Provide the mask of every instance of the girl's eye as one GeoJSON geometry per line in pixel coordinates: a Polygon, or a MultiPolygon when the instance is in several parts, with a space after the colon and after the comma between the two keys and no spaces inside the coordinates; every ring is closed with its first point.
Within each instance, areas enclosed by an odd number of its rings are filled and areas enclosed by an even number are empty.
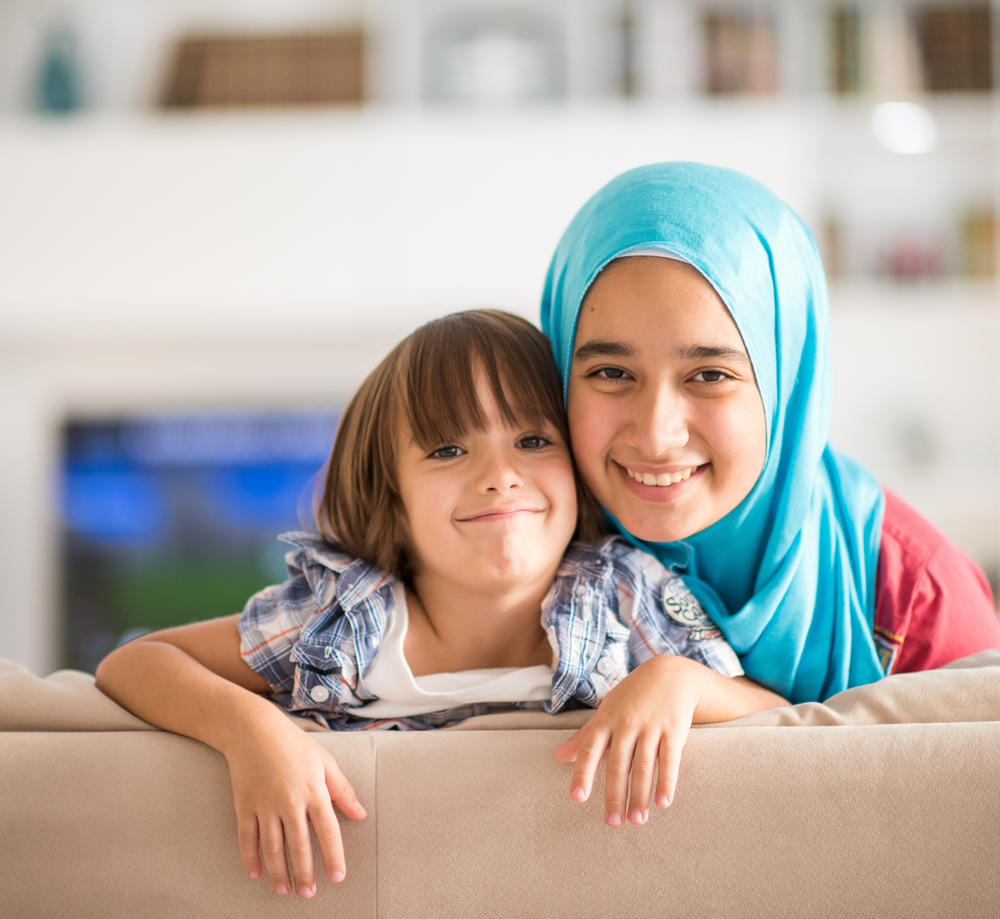
{"type": "Polygon", "coordinates": [[[516,445],[519,449],[536,450],[549,446],[551,442],[547,439],[538,435],[530,435],[520,439],[516,445]]]}
{"type": "Polygon", "coordinates": [[[433,459],[452,459],[464,454],[465,451],[460,447],[456,445],[448,445],[437,449],[431,452],[427,457],[433,459]]]}
{"type": "Polygon", "coordinates": [[[612,367],[602,367],[592,372],[590,376],[600,379],[615,380],[620,380],[628,377],[628,373],[620,368],[612,367]]]}
{"type": "Polygon", "coordinates": [[[707,370],[696,373],[692,379],[697,382],[710,383],[714,383],[721,382],[729,378],[728,374],[721,371],[713,370],[707,370]]]}

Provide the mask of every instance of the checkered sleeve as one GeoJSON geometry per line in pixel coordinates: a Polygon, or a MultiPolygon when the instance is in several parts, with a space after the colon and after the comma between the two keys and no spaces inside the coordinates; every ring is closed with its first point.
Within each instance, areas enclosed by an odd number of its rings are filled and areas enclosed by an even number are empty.
{"type": "MultiPolygon", "coordinates": [[[[327,579],[322,573],[311,570],[317,566],[305,550],[300,548],[286,555],[290,578],[284,583],[266,588],[249,599],[238,621],[242,657],[251,668],[266,679],[275,693],[291,693],[295,683],[295,664],[289,658],[303,628],[319,610],[317,591],[322,589],[327,579]]],[[[327,570],[326,575],[334,575],[327,570]]]]}
{"type": "Polygon", "coordinates": [[[622,621],[630,626],[630,662],[632,669],[655,655],[674,655],[690,658],[727,677],[741,676],[744,672],[738,657],[719,629],[679,576],[672,573],[650,554],[617,541],[611,548],[619,596],[619,614],[622,621]]]}

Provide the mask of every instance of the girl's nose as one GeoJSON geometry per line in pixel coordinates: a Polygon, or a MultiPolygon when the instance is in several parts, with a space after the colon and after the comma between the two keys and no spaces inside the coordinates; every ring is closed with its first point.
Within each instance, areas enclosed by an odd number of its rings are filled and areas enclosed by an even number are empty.
{"type": "Polygon", "coordinates": [[[683,398],[665,383],[649,389],[633,403],[634,411],[625,428],[625,439],[627,444],[649,458],[657,458],[676,448],[684,446],[689,441],[689,429],[683,398]]]}

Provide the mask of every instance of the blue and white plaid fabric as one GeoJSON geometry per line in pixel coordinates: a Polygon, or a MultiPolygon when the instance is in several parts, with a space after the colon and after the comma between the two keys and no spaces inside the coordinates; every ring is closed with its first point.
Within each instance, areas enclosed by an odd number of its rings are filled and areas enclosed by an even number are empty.
{"type": "MultiPolygon", "coordinates": [[[[364,676],[380,645],[393,600],[394,576],[341,552],[314,534],[290,533],[279,537],[297,548],[286,556],[290,580],[262,591],[249,600],[238,622],[243,660],[270,683],[274,700],[290,711],[311,715],[324,726],[344,730],[396,727],[422,729],[453,724],[496,707],[477,705],[423,716],[378,721],[352,716],[346,712],[376,698],[365,686],[364,676]]],[[[551,700],[540,704],[550,714],[568,707],[595,705],[637,665],[659,654],[689,657],[728,677],[744,673],[736,655],[679,576],[673,575],[652,556],[610,536],[598,546],[571,543],[542,606],[542,623],[557,656],[551,700]]],[[[505,703],[504,708],[539,708],[539,702],[505,703]]]]}

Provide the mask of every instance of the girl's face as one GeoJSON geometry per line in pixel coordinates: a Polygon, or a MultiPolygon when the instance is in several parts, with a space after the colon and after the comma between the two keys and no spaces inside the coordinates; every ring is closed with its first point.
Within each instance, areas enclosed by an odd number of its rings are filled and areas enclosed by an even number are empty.
{"type": "Polygon", "coordinates": [[[568,389],[568,412],[573,450],[581,476],[603,506],[636,538],[657,542],[681,540],[703,530],[735,508],[752,489],[767,457],[765,414],[747,351],[735,323],[710,283],[692,266],[665,258],[635,257],[616,260],[598,276],[585,298],[578,321],[568,389]]]}
{"type": "Polygon", "coordinates": [[[486,431],[471,431],[453,442],[440,444],[428,451],[411,441],[403,445],[398,454],[398,483],[405,515],[402,525],[416,578],[434,576],[475,589],[531,587],[552,581],[577,522],[576,486],[569,448],[551,424],[540,427],[508,427],[499,413],[488,387],[477,385],[478,396],[488,422],[486,431]]]}

